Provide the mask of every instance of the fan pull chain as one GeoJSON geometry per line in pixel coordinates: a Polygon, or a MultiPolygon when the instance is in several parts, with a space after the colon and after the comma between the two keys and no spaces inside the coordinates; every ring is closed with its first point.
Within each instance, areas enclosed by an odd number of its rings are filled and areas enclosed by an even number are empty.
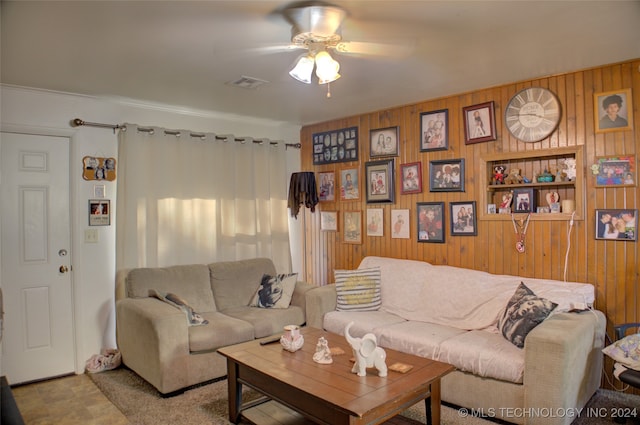
{"type": "Polygon", "coordinates": [[[331,98],[330,83],[327,83],[327,93],[326,97],[329,98],[331,98]]]}

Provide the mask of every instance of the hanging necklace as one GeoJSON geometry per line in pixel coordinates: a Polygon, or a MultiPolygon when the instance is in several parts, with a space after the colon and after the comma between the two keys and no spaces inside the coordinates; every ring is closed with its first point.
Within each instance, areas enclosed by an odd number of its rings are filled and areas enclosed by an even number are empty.
{"type": "Polygon", "coordinates": [[[515,233],[517,234],[519,239],[516,243],[516,250],[520,253],[525,253],[525,238],[530,218],[531,213],[528,214],[525,222],[525,219],[520,219],[518,223],[515,219],[513,212],[511,215],[512,221],[514,228],[515,233]]]}

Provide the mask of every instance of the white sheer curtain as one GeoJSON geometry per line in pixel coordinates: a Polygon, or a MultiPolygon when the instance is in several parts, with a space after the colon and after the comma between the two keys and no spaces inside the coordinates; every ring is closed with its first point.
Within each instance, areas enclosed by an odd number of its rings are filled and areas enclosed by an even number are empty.
{"type": "Polygon", "coordinates": [[[291,259],[288,229],[286,147],[283,142],[271,143],[267,140],[257,144],[250,139],[240,142],[229,136],[221,139],[215,135],[153,128],[139,128],[128,123],[119,134],[117,202],[116,223],[117,268],[150,267],[267,257],[273,260],[279,273],[291,271],[291,259]]]}

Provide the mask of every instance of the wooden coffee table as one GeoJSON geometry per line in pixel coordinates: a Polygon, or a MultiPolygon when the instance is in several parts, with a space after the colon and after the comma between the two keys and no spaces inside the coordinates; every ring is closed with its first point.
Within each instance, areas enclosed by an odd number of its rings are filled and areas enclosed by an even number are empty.
{"type": "Polygon", "coordinates": [[[243,410],[256,406],[256,402],[242,404],[242,386],[246,385],[261,393],[266,397],[294,410],[315,423],[331,425],[364,424],[373,425],[382,423],[422,400],[426,400],[427,421],[436,425],[440,424],[440,379],[455,369],[451,365],[387,349],[387,366],[399,363],[413,366],[408,372],[402,373],[389,370],[387,377],[380,378],[375,368],[367,369],[367,376],[360,377],[350,371],[353,365],[351,348],[344,337],[314,328],[303,328],[301,332],[305,339],[305,343],[301,350],[292,353],[284,350],[279,342],[263,345],[257,340],[222,348],[217,351],[227,358],[228,378],[229,420],[233,423],[240,423],[243,410]],[[330,348],[341,348],[345,354],[333,356],[333,363],[328,365],[319,364],[313,361],[317,341],[320,336],[327,338],[330,348]]]}

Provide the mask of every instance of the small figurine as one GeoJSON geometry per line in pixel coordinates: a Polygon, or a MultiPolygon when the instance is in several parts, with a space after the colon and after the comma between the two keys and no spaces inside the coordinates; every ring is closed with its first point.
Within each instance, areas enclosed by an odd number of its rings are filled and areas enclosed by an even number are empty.
{"type": "Polygon", "coordinates": [[[378,371],[378,377],[387,377],[386,354],[385,350],[377,345],[377,340],[375,335],[371,333],[366,334],[361,338],[352,337],[349,332],[350,328],[353,324],[351,321],[346,327],[344,332],[347,342],[351,345],[355,361],[354,365],[351,372],[356,374],[361,377],[366,376],[366,368],[371,367],[375,367],[378,371]]]}
{"type": "Polygon", "coordinates": [[[304,341],[304,337],[300,333],[299,327],[295,325],[288,325],[284,327],[285,333],[281,336],[280,341],[281,344],[284,349],[293,353],[303,347],[304,341]]]}
{"type": "Polygon", "coordinates": [[[514,184],[519,184],[523,182],[523,177],[520,175],[521,171],[519,168],[511,168],[509,172],[508,176],[504,178],[504,183],[509,185],[514,184]]]}
{"type": "Polygon", "coordinates": [[[329,349],[328,342],[324,337],[319,337],[316,347],[316,351],[313,356],[313,360],[317,363],[322,364],[331,364],[333,361],[330,348],[329,349]]]}

